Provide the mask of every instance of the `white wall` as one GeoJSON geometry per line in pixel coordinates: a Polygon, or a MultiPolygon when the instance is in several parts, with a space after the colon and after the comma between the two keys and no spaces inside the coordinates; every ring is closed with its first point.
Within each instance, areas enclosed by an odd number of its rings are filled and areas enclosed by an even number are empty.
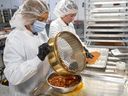
{"type": "Polygon", "coordinates": [[[50,9],[50,20],[54,20],[56,17],[53,13],[54,9],[56,5],[59,0],[49,0],[49,3],[50,7],[49,5],[50,9]]]}
{"type": "Polygon", "coordinates": [[[11,4],[10,0],[0,0],[0,9],[9,8],[11,8],[11,4]]]}
{"type": "Polygon", "coordinates": [[[23,0],[10,0],[11,2],[11,6],[12,4],[11,8],[17,8],[22,4],[23,0]]]}
{"type": "Polygon", "coordinates": [[[8,8],[6,9],[11,8],[18,8],[19,5],[22,4],[22,0],[0,0],[0,9],[4,9],[8,8]]]}
{"type": "Polygon", "coordinates": [[[84,20],[84,8],[83,3],[85,6],[84,1],[85,0],[79,0],[79,3],[78,0],[75,0],[78,2],[75,4],[78,4],[78,15],[77,20],[84,20]]]}

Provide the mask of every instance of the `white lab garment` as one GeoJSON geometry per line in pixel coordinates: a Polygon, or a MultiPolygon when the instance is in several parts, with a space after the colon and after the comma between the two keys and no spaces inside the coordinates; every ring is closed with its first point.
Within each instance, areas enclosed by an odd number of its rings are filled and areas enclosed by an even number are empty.
{"type": "Polygon", "coordinates": [[[67,26],[65,23],[61,18],[57,18],[57,19],[51,22],[50,27],[49,33],[49,37],[53,37],[56,36],[57,33],[64,31],[68,31],[76,35],[76,33],[73,23],[69,23],[67,26]]]}
{"type": "Polygon", "coordinates": [[[10,96],[30,96],[29,94],[32,90],[33,89],[38,86],[38,85],[41,81],[45,81],[45,78],[48,73],[49,69],[50,68],[46,57],[44,61],[42,61],[37,57],[38,51],[38,47],[42,44],[47,42],[48,38],[45,29],[42,33],[38,33],[38,35],[34,35],[26,29],[14,29],[9,35],[7,38],[6,43],[6,45],[4,51],[4,62],[6,67],[5,68],[4,72],[6,77],[9,81],[10,85],[10,89],[11,93],[10,96]]]}
{"type": "Polygon", "coordinates": [[[71,21],[67,26],[65,23],[61,18],[57,18],[57,19],[51,22],[50,27],[49,34],[49,38],[55,37],[59,32],[67,31],[73,33],[81,42],[84,47],[85,45],[84,44],[76,33],[73,23],[71,21]]]}

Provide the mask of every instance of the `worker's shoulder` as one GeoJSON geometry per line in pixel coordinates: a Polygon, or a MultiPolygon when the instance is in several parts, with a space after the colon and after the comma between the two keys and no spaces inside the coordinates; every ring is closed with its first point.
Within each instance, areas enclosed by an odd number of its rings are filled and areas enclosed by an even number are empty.
{"type": "Polygon", "coordinates": [[[51,26],[55,26],[60,25],[60,20],[58,19],[56,19],[52,21],[50,25],[51,26]]]}
{"type": "Polygon", "coordinates": [[[11,38],[15,39],[18,39],[18,41],[21,37],[22,39],[22,32],[20,32],[20,30],[15,29],[11,31],[7,37],[9,39],[13,39],[11,38]]]}
{"type": "Polygon", "coordinates": [[[71,22],[70,21],[69,26],[73,26],[74,28],[74,24],[71,22]]]}

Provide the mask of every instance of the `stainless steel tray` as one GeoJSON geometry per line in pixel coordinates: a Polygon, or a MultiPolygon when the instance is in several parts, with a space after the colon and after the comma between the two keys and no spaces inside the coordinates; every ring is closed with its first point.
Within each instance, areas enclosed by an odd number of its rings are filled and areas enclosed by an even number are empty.
{"type": "Polygon", "coordinates": [[[114,43],[119,42],[125,43],[123,42],[128,42],[128,40],[122,40],[124,41],[120,40],[107,40],[103,39],[105,40],[101,39],[86,39],[87,41],[92,42],[116,42],[114,43]]]}
{"type": "Polygon", "coordinates": [[[115,0],[114,1],[110,1],[106,2],[108,1],[95,2],[90,2],[90,4],[98,5],[101,4],[115,4],[119,3],[120,4],[124,4],[128,3],[128,1],[124,0],[120,1],[122,0],[117,0],[119,1],[115,0]]]}
{"type": "Polygon", "coordinates": [[[124,22],[128,21],[128,19],[122,19],[118,18],[120,19],[116,18],[109,18],[101,19],[97,18],[99,19],[92,18],[90,19],[89,17],[88,21],[90,22],[94,21],[97,22],[101,22],[105,21],[108,22],[112,22],[116,21],[119,22],[124,21],[124,22]]]}
{"type": "Polygon", "coordinates": [[[115,7],[113,8],[95,8],[90,11],[92,13],[107,12],[119,12],[119,10],[124,12],[127,8],[128,10],[128,7],[115,7]]]}
{"type": "Polygon", "coordinates": [[[128,34],[124,35],[125,34],[106,34],[108,35],[102,34],[88,34],[85,36],[90,37],[128,37],[128,34]]]}
{"type": "Polygon", "coordinates": [[[107,59],[108,55],[109,49],[105,48],[88,48],[89,52],[97,51],[100,52],[101,56],[100,57],[95,63],[96,64],[87,64],[87,67],[100,68],[105,68],[106,66],[107,59]]]}
{"type": "Polygon", "coordinates": [[[88,26],[93,27],[124,27],[128,26],[128,23],[112,23],[114,24],[110,23],[105,23],[99,24],[92,23],[88,24],[88,26]]]}
{"type": "Polygon", "coordinates": [[[89,44],[88,47],[99,48],[126,48],[126,46],[109,46],[111,45],[107,46],[103,45],[98,45],[92,44],[93,42],[89,44]]]}
{"type": "Polygon", "coordinates": [[[93,13],[92,16],[95,17],[100,17],[100,18],[104,17],[108,18],[106,17],[110,17],[114,16],[120,18],[118,17],[125,16],[123,17],[128,16],[128,13],[124,12],[120,12],[116,13],[112,12],[114,13],[108,12],[110,13],[106,12],[102,13],[98,12],[100,13],[93,13]]]}
{"type": "Polygon", "coordinates": [[[128,28],[123,28],[125,29],[121,28],[123,29],[119,28],[112,28],[114,29],[111,28],[109,29],[87,29],[88,32],[124,32],[122,33],[127,32],[128,32],[128,28]]]}

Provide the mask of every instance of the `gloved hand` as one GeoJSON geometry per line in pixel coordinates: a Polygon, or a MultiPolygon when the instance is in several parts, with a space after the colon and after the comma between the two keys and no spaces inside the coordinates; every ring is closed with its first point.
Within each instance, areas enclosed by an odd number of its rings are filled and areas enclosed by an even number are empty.
{"type": "Polygon", "coordinates": [[[86,56],[87,58],[91,58],[91,60],[94,56],[84,47],[85,53],[86,51],[86,56]]]}
{"type": "Polygon", "coordinates": [[[39,46],[38,50],[38,54],[36,55],[40,58],[39,59],[43,61],[48,54],[49,54],[50,50],[50,45],[49,47],[48,43],[43,43],[43,44],[39,46]]]}

